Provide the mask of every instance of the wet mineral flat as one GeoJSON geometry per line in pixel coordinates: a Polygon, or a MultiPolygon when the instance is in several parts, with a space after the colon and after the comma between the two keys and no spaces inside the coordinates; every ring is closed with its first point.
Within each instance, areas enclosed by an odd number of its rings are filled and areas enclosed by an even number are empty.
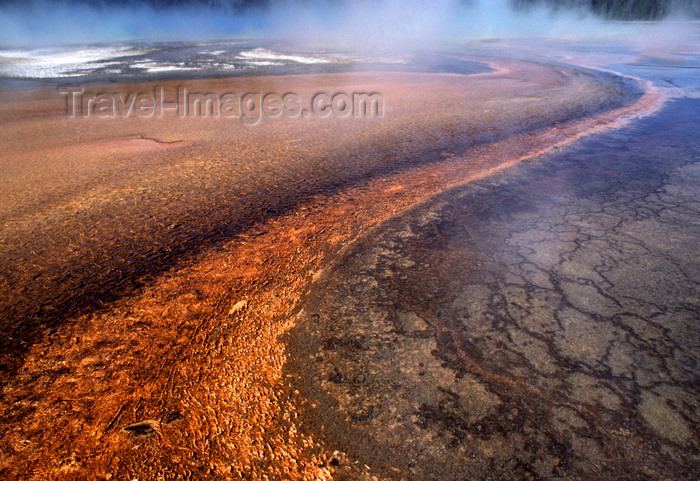
{"type": "Polygon", "coordinates": [[[698,396],[700,293],[700,102],[681,98],[668,104],[661,113],[622,130],[595,136],[561,152],[528,162],[485,180],[447,192],[393,220],[354,246],[312,289],[293,337],[293,372],[309,401],[306,408],[307,429],[322,434],[331,449],[336,448],[337,479],[354,479],[376,475],[383,479],[670,479],[695,479],[700,469],[698,396]]]}

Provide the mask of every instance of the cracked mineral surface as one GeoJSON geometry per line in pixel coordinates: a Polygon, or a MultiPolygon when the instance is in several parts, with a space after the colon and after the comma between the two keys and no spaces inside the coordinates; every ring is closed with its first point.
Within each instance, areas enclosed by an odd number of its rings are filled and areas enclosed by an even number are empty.
{"type": "Polygon", "coordinates": [[[619,479],[696,479],[700,468],[698,400],[700,289],[700,106],[697,100],[674,100],[658,115],[621,130],[588,139],[565,151],[527,162],[483,180],[447,192],[393,220],[355,245],[311,290],[291,343],[300,360],[292,367],[310,400],[306,414],[308,429],[323,433],[330,447],[337,446],[349,461],[339,464],[337,479],[353,479],[365,474],[353,461],[365,464],[381,479],[619,479]]]}

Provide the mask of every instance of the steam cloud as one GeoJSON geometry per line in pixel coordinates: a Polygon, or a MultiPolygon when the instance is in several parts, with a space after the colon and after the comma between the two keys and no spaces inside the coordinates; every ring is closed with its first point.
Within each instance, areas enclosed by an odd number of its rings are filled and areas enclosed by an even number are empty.
{"type": "Polygon", "coordinates": [[[27,5],[16,2],[0,2],[0,47],[29,46],[47,46],[141,40],[198,40],[237,36],[259,36],[293,40],[296,44],[311,47],[338,47],[347,49],[400,50],[434,47],[467,39],[539,36],[574,37],[616,33],[630,27],[621,24],[604,22],[584,8],[555,9],[546,1],[527,2],[527,8],[516,8],[512,0],[433,0],[429,2],[414,0],[349,1],[332,3],[328,0],[273,0],[235,8],[221,8],[220,4],[192,2],[168,2],[160,7],[156,4],[60,3],[40,0],[27,5]]]}

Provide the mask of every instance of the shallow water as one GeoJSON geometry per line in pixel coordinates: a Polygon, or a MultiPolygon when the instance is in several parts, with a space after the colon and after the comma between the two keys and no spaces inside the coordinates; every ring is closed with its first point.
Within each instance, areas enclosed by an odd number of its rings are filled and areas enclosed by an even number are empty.
{"type": "Polygon", "coordinates": [[[285,45],[259,39],[241,39],[201,43],[176,42],[126,43],[114,45],[95,45],[29,49],[0,49],[0,88],[33,85],[81,85],[98,82],[132,82],[251,76],[350,72],[359,70],[433,72],[469,74],[489,71],[488,66],[481,62],[433,52],[373,55],[348,51],[325,51],[289,50],[285,45]]]}

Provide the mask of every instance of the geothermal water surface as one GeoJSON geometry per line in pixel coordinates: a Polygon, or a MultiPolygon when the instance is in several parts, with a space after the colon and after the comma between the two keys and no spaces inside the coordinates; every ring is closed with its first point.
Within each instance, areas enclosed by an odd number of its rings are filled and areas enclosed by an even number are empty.
{"type": "Polygon", "coordinates": [[[0,475],[11,479],[693,479],[698,473],[698,174],[698,35],[674,50],[650,51],[637,47],[545,41],[535,47],[488,42],[447,53],[385,58],[378,64],[346,55],[297,53],[252,45],[177,47],[199,53],[177,66],[164,48],[127,46],[108,52],[85,49],[66,55],[35,51],[6,54],[0,70],[11,79],[0,93],[0,197],[0,324],[3,382],[0,403],[0,475]],[[372,118],[300,116],[242,121],[225,118],[66,117],[66,99],[53,84],[123,95],[162,88],[173,102],[180,86],[198,92],[293,92],[305,100],[320,92],[381,93],[383,114],[372,118]],[[217,55],[253,71],[230,78],[217,55]],[[166,77],[153,74],[203,68],[206,74],[166,77]],[[99,85],[103,69],[109,69],[124,82],[99,85]],[[51,88],[24,84],[41,77],[51,88]]]}

